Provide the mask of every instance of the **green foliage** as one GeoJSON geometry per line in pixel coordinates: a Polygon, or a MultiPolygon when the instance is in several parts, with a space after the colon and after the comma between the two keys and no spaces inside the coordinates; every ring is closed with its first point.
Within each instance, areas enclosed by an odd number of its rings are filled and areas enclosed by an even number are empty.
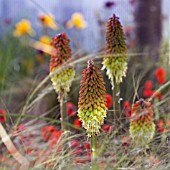
{"type": "Polygon", "coordinates": [[[12,85],[21,80],[21,78],[28,76],[33,75],[34,71],[35,60],[34,55],[35,57],[35,50],[25,45],[18,40],[20,39],[15,38],[10,35],[7,35],[0,39],[0,64],[1,62],[0,71],[0,91],[2,94],[3,90],[7,89],[12,85]]]}

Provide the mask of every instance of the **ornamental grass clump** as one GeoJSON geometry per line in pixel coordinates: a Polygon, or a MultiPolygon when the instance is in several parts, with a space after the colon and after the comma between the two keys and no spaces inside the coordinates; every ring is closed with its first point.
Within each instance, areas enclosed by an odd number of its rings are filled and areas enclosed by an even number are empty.
{"type": "Polygon", "coordinates": [[[155,131],[155,125],[153,119],[153,115],[154,115],[151,102],[146,99],[147,100],[141,99],[140,100],[136,102],[136,103],[132,105],[132,114],[130,120],[130,135],[132,138],[135,145],[139,147],[147,147],[148,144],[152,139],[154,135],[155,131]]]}
{"type": "MultiPolygon", "coordinates": [[[[66,120],[67,122],[66,104],[66,100],[65,102],[68,92],[70,91],[70,87],[75,75],[75,72],[73,66],[69,66],[69,62],[71,58],[71,51],[70,44],[69,46],[70,41],[67,36],[66,33],[62,33],[52,38],[51,47],[52,45],[52,53],[50,63],[50,75],[53,86],[58,95],[58,100],[59,98],[60,104],[61,120],[65,122],[66,120]]],[[[63,130],[67,129],[65,125],[62,122],[62,130],[63,130]]]]}
{"type": "Polygon", "coordinates": [[[115,120],[117,121],[121,121],[120,120],[120,116],[117,116],[120,114],[119,93],[119,85],[122,81],[122,78],[126,76],[127,65],[126,58],[127,53],[127,49],[125,41],[125,38],[121,23],[120,22],[118,17],[115,14],[111,17],[110,17],[107,23],[106,40],[105,55],[103,61],[103,68],[101,69],[105,69],[107,70],[106,73],[111,82],[113,91],[113,101],[114,115],[109,118],[114,119],[118,118],[119,120],[115,120]]]}

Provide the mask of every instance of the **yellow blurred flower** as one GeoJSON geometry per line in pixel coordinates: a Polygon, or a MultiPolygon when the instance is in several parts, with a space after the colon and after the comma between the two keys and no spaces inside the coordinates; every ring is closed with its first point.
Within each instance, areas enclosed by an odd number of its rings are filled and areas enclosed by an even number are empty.
{"type": "Polygon", "coordinates": [[[70,20],[66,23],[66,25],[69,29],[70,28],[74,26],[79,29],[82,29],[87,27],[87,23],[84,19],[83,15],[80,13],[73,13],[70,20]]]}
{"type": "Polygon", "coordinates": [[[50,45],[51,39],[49,36],[45,35],[44,35],[40,37],[39,40],[40,42],[45,44],[50,45]]]}
{"type": "Polygon", "coordinates": [[[52,29],[57,30],[58,28],[58,26],[56,22],[55,21],[55,17],[51,14],[43,14],[45,15],[41,15],[40,14],[39,19],[40,22],[43,26],[48,27],[52,29]]]}
{"type": "Polygon", "coordinates": [[[13,35],[17,37],[28,34],[30,35],[34,35],[35,33],[36,32],[32,29],[31,22],[30,24],[29,20],[25,19],[22,19],[20,22],[16,23],[14,33],[13,31],[13,35]]]}

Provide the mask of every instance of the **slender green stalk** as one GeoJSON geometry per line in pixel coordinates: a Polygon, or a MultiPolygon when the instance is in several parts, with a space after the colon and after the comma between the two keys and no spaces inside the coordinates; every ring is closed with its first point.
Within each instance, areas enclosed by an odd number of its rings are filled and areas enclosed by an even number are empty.
{"type": "MultiPolygon", "coordinates": [[[[61,122],[61,126],[62,132],[66,132],[68,130],[68,126],[64,123],[67,122],[68,122],[67,110],[66,109],[66,104],[65,100],[66,98],[63,93],[59,93],[60,107],[61,122]]],[[[66,153],[67,153],[68,146],[67,143],[68,133],[63,133],[62,136],[61,141],[62,139],[62,159],[63,157],[62,161],[64,162],[64,158],[66,153]]]]}
{"type": "Polygon", "coordinates": [[[120,125],[121,119],[120,103],[119,101],[120,99],[120,92],[119,85],[117,84],[115,84],[113,91],[113,113],[111,119],[114,123],[115,127],[118,127],[120,125]]]}
{"type": "Polygon", "coordinates": [[[61,92],[60,95],[60,107],[61,121],[61,128],[63,132],[68,130],[68,128],[66,124],[63,122],[68,122],[67,110],[65,109],[67,109],[66,106],[65,98],[63,94],[61,92]]]}
{"type": "Polygon", "coordinates": [[[97,170],[97,166],[96,159],[97,161],[96,147],[96,135],[95,134],[91,136],[91,158],[92,170],[97,170]]]}

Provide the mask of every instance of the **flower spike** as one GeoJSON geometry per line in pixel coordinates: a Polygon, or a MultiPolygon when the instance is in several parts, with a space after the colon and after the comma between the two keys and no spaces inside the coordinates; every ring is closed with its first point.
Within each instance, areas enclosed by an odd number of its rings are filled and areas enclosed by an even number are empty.
{"type": "Polygon", "coordinates": [[[82,126],[87,130],[88,136],[94,135],[99,133],[99,130],[104,122],[104,118],[106,117],[106,109],[107,111],[106,102],[106,90],[104,84],[105,84],[101,73],[98,67],[94,65],[93,61],[89,59],[88,63],[88,67],[82,71],[82,79],[80,85],[79,97],[78,108],[78,115],[80,119],[82,122],[82,126]]]}
{"type": "Polygon", "coordinates": [[[69,43],[70,41],[67,36],[66,33],[61,33],[54,37],[53,38],[51,43],[52,49],[52,54],[50,62],[50,75],[53,85],[53,86],[57,93],[63,93],[65,97],[70,90],[70,87],[75,75],[75,72],[73,67],[71,66],[67,66],[68,62],[71,58],[71,49],[69,43]],[[63,67],[60,71],[56,70],[59,69],[60,66],[65,66],[67,67],[63,67]]]}
{"type": "Polygon", "coordinates": [[[118,17],[114,14],[108,21],[107,23],[106,42],[105,56],[103,62],[103,68],[101,69],[105,69],[105,67],[107,71],[106,73],[111,81],[112,86],[114,87],[114,84],[118,84],[122,82],[122,77],[124,76],[125,78],[126,74],[127,67],[126,56],[127,50],[125,40],[123,29],[118,17]]]}
{"type": "Polygon", "coordinates": [[[151,102],[146,99],[147,100],[141,99],[140,100],[136,102],[136,103],[132,105],[132,113],[130,123],[130,134],[135,144],[142,147],[146,147],[147,145],[152,139],[154,135],[155,131],[155,125],[153,121],[153,114],[152,106],[151,102]]]}

